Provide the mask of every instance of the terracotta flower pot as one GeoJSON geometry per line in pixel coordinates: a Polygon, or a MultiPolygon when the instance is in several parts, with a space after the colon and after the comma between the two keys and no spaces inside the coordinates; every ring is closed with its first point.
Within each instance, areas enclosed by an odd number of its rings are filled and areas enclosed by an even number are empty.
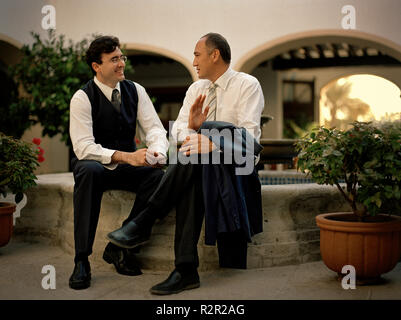
{"type": "Polygon", "coordinates": [[[17,206],[13,203],[5,202],[0,202],[0,247],[5,246],[9,241],[11,237],[13,229],[13,214],[17,206]]]}
{"type": "Polygon", "coordinates": [[[344,265],[351,265],[355,267],[356,279],[362,281],[362,283],[373,283],[381,277],[379,276],[392,270],[400,259],[401,253],[401,218],[397,216],[390,216],[381,214],[374,217],[369,217],[370,222],[355,222],[353,213],[330,213],[316,216],[316,222],[320,230],[320,249],[322,258],[327,267],[340,274],[344,265]]]}

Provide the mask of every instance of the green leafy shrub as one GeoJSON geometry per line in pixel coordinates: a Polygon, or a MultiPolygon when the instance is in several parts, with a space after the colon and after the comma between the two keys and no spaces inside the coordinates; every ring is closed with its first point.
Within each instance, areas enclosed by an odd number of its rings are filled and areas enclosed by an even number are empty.
{"type": "Polygon", "coordinates": [[[54,30],[50,30],[48,34],[48,39],[42,40],[39,34],[31,32],[34,42],[30,45],[24,45],[21,49],[23,56],[19,63],[11,67],[11,72],[15,80],[21,85],[25,93],[14,107],[18,109],[18,105],[29,105],[29,110],[32,117],[43,126],[43,136],[47,135],[52,137],[61,132],[63,142],[68,142],[69,102],[74,92],[79,89],[82,85],[92,77],[90,70],[84,59],[84,55],[89,42],[86,38],[75,45],[71,40],[67,45],[64,35],[60,35],[56,37],[54,30]]]}
{"type": "MultiPolygon", "coordinates": [[[[29,106],[30,115],[34,123],[40,123],[43,127],[42,135],[52,137],[60,133],[64,142],[69,146],[69,106],[72,95],[94,76],[85,60],[85,54],[90,42],[99,35],[92,35],[92,39],[84,39],[76,44],[71,39],[67,42],[64,35],[56,35],[54,30],[49,30],[48,39],[42,40],[39,34],[31,32],[34,42],[30,45],[25,45],[21,48],[23,56],[20,62],[11,68],[11,73],[16,82],[22,86],[24,93],[12,107],[17,110],[21,109],[26,110],[26,106],[29,106]]],[[[127,60],[125,71],[129,73],[132,68],[127,60]]]]}
{"type": "Polygon", "coordinates": [[[16,194],[15,200],[18,202],[22,200],[23,194],[28,188],[36,185],[35,179],[37,179],[34,173],[35,170],[39,164],[38,159],[40,153],[39,149],[34,147],[34,145],[12,137],[0,132],[0,193],[5,196],[9,192],[16,194]]]}
{"type": "Polygon", "coordinates": [[[335,185],[350,205],[353,211],[361,221],[368,215],[375,215],[380,212],[401,214],[401,121],[377,123],[354,122],[349,130],[328,129],[323,127],[316,128],[296,143],[296,147],[299,152],[297,166],[303,172],[309,174],[316,183],[321,184],[335,185]],[[345,183],[345,187],[340,186],[341,182],[345,183]]]}

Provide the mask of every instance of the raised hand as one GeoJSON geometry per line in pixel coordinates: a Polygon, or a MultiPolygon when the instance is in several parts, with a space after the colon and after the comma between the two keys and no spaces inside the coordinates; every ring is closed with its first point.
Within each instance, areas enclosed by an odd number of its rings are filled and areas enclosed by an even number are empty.
{"type": "Polygon", "coordinates": [[[188,128],[192,129],[196,131],[199,129],[202,124],[206,119],[209,110],[209,106],[206,106],[203,112],[202,111],[203,105],[206,98],[206,95],[201,95],[197,97],[194,103],[191,107],[188,122],[188,128]]]}

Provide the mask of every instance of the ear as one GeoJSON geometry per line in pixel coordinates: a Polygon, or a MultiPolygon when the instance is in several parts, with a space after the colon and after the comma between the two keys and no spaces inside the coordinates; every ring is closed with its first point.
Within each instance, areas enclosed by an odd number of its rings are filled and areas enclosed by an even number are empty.
{"type": "Polygon", "coordinates": [[[93,69],[96,73],[97,73],[100,68],[100,65],[98,63],[94,62],[93,61],[91,65],[93,69]]]}
{"type": "Polygon", "coordinates": [[[217,62],[219,60],[220,56],[220,51],[218,49],[214,49],[212,54],[213,62],[217,62]]]}

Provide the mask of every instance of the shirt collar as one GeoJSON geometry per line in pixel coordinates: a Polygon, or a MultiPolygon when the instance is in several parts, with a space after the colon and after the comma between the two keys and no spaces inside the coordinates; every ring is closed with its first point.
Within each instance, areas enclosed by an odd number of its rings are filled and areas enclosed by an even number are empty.
{"type": "Polygon", "coordinates": [[[120,93],[120,82],[117,83],[115,88],[112,88],[104,84],[98,80],[96,76],[94,78],[95,85],[96,84],[109,101],[111,101],[112,97],[112,93],[114,89],[117,89],[120,93]]]}
{"type": "Polygon", "coordinates": [[[226,89],[231,78],[235,75],[235,71],[233,70],[229,67],[224,74],[219,77],[215,82],[218,86],[224,90],[226,90],[226,89]]]}

